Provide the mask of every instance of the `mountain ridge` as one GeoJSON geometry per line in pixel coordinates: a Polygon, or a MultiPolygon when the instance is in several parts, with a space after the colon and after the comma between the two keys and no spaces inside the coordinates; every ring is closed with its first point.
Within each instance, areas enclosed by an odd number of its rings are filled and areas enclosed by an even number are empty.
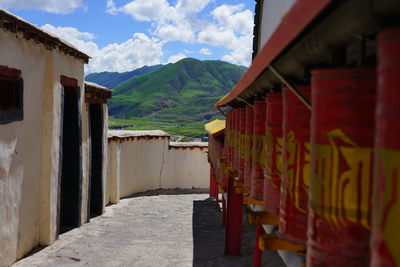
{"type": "Polygon", "coordinates": [[[146,74],[132,77],[118,84],[113,90],[113,96],[109,101],[109,114],[112,121],[120,123],[124,120],[130,120],[131,129],[161,129],[174,134],[197,136],[205,135],[203,124],[213,119],[221,119],[222,115],[213,107],[214,103],[229,92],[242,76],[247,68],[218,60],[201,60],[190,58],[185,58],[175,63],[170,64],[146,74]],[[184,130],[191,127],[190,131],[184,130]]]}
{"type": "Polygon", "coordinates": [[[134,69],[135,70],[119,73],[121,72],[105,72],[91,73],[85,76],[85,81],[93,82],[106,87],[112,89],[119,85],[121,83],[132,78],[150,73],[166,66],[167,65],[157,64],[159,65],[148,66],[144,66],[140,68],[134,69]]]}

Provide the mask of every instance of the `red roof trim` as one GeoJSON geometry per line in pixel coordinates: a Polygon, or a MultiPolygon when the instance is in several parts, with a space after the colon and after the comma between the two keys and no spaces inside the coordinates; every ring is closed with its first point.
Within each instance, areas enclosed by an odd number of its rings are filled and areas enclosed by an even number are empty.
{"type": "Polygon", "coordinates": [[[0,66],[0,75],[3,76],[11,78],[15,78],[15,79],[20,77],[21,75],[21,71],[13,68],[10,68],[6,66],[0,66]]]}
{"type": "Polygon", "coordinates": [[[215,107],[220,107],[227,104],[233,100],[250,85],[279,54],[315,19],[333,0],[297,0],[293,6],[283,19],[281,23],[261,50],[257,55],[249,68],[227,96],[219,100],[215,105],[215,107]]]}
{"type": "Polygon", "coordinates": [[[76,87],[78,86],[78,82],[77,79],[68,77],[61,75],[60,80],[60,84],[61,82],[62,86],[67,87],[76,87]]]}

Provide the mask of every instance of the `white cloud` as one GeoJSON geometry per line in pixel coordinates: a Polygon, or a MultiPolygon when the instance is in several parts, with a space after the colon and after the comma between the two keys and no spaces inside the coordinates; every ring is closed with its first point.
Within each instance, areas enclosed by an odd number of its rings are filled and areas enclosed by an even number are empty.
{"type": "Polygon", "coordinates": [[[120,7],[116,7],[113,0],[108,0],[107,5],[107,12],[114,14],[119,13],[129,14],[134,20],[152,22],[152,28],[151,34],[156,36],[165,42],[176,41],[180,41],[188,43],[206,44],[214,46],[222,47],[228,50],[222,59],[237,64],[248,66],[251,60],[253,25],[253,14],[249,9],[245,9],[245,4],[233,5],[222,4],[211,11],[207,19],[199,19],[197,15],[213,0],[178,0],[173,4],[166,0],[134,0],[120,7]]]}
{"type": "Polygon", "coordinates": [[[235,64],[244,66],[248,66],[251,64],[252,46],[252,35],[247,35],[235,39],[234,44],[231,48],[229,52],[229,54],[223,55],[222,60],[235,64]]]}
{"type": "Polygon", "coordinates": [[[174,20],[177,15],[175,8],[169,6],[168,0],[136,0],[132,1],[125,5],[117,9],[113,0],[107,0],[107,6],[106,11],[109,13],[114,14],[118,12],[124,13],[129,15],[133,18],[138,21],[158,21],[162,22],[168,20],[174,20]]]}
{"type": "Polygon", "coordinates": [[[243,10],[245,4],[241,4],[232,6],[226,5],[222,5],[213,10],[211,13],[218,22],[220,26],[225,28],[229,28],[241,34],[248,34],[250,29],[252,29],[253,25],[253,13],[249,10],[243,10]]]}
{"type": "Polygon", "coordinates": [[[167,0],[134,0],[121,7],[117,8],[113,0],[108,0],[106,12],[113,14],[119,12],[129,15],[135,20],[140,21],[153,22],[154,28],[152,34],[157,36],[166,41],[174,41],[193,42],[195,39],[195,34],[192,25],[188,19],[186,19],[189,14],[193,14],[194,10],[199,10],[199,8],[203,9],[205,5],[210,1],[208,0],[204,1],[183,0],[179,0],[176,6],[171,6],[167,0]]]}
{"type": "Polygon", "coordinates": [[[185,42],[193,42],[195,39],[195,35],[191,28],[189,24],[183,22],[177,25],[173,24],[165,24],[159,25],[153,33],[154,34],[162,39],[166,41],[177,41],[177,40],[185,42]]]}
{"type": "Polygon", "coordinates": [[[178,61],[187,57],[184,53],[179,53],[179,54],[171,56],[168,58],[167,63],[174,63],[178,61]]]}
{"type": "Polygon", "coordinates": [[[183,13],[188,14],[197,13],[204,9],[212,0],[178,0],[176,7],[176,10],[183,13]]]}
{"type": "Polygon", "coordinates": [[[243,10],[245,5],[241,4],[242,5],[235,5],[231,6],[227,5],[222,5],[214,9],[211,13],[214,18],[215,22],[214,24],[209,24],[198,33],[198,42],[216,46],[221,46],[228,49],[229,53],[224,55],[221,59],[229,62],[245,66],[249,66],[251,62],[251,58],[253,34],[253,16],[250,10],[243,10]]]}
{"type": "Polygon", "coordinates": [[[79,8],[84,8],[83,0],[0,0],[0,7],[5,8],[28,9],[36,9],[52,13],[59,14],[66,14],[70,13],[79,8]]]}
{"type": "Polygon", "coordinates": [[[199,52],[201,53],[199,54],[208,55],[212,55],[212,51],[211,53],[210,49],[206,48],[201,48],[199,52]]]}
{"type": "Polygon", "coordinates": [[[162,49],[164,43],[158,39],[149,37],[142,33],[134,33],[132,38],[121,44],[111,44],[99,50],[98,54],[92,59],[92,63],[89,65],[88,72],[111,71],[116,71],[121,72],[128,71],[147,65],[155,65],[161,63],[161,58],[163,54],[162,49]]]}
{"type": "Polygon", "coordinates": [[[211,23],[208,27],[201,31],[198,35],[198,41],[201,43],[217,46],[221,46],[225,47],[229,49],[233,49],[235,47],[234,43],[236,39],[236,35],[232,29],[228,29],[220,28],[212,24],[211,23]]]}
{"type": "Polygon", "coordinates": [[[96,38],[92,33],[84,32],[80,32],[78,29],[69,27],[57,27],[47,24],[40,27],[43,29],[66,40],[78,48],[78,49],[92,57],[85,69],[86,73],[106,71],[116,71],[121,72],[128,71],[147,65],[153,65],[160,64],[163,54],[162,50],[164,42],[156,38],[151,38],[142,33],[137,33],[133,34],[132,38],[120,44],[110,44],[101,49],[92,40],[96,38]]]}
{"type": "Polygon", "coordinates": [[[111,14],[114,15],[118,12],[118,9],[117,9],[114,1],[112,0],[107,0],[106,7],[106,12],[111,14]]]}
{"type": "Polygon", "coordinates": [[[97,44],[91,41],[95,39],[95,35],[91,33],[87,32],[81,32],[77,29],[72,27],[55,27],[49,24],[42,25],[40,28],[45,31],[58,37],[70,43],[77,48],[83,52],[91,56],[96,55],[98,48],[97,44]]]}

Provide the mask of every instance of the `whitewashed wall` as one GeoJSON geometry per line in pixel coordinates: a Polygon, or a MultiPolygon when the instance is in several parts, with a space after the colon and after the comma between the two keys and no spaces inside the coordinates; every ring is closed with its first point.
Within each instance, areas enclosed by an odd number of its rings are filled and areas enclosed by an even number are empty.
{"type": "Polygon", "coordinates": [[[130,141],[120,143],[120,197],[126,197],[136,193],[160,188],[160,179],[166,151],[168,147],[168,139],[166,138],[152,137],[152,139],[134,138],[130,141]]]}
{"type": "MultiPolygon", "coordinates": [[[[24,120],[0,126],[0,266],[7,266],[30,251],[34,247],[40,244],[46,245],[52,243],[56,237],[56,226],[57,210],[60,137],[61,92],[60,77],[62,75],[77,79],[81,89],[81,99],[83,99],[83,62],[79,61],[56,50],[48,50],[44,46],[33,41],[28,41],[20,36],[10,32],[0,31],[0,65],[21,70],[24,86],[24,120]]],[[[82,108],[83,116],[82,126],[83,138],[84,181],[88,179],[88,146],[87,111],[82,108]]],[[[85,214],[86,208],[81,212],[85,214]]]]}
{"type": "Polygon", "coordinates": [[[107,189],[106,194],[106,205],[112,203],[110,204],[115,204],[119,202],[120,196],[120,188],[119,190],[120,182],[120,148],[119,141],[111,141],[108,143],[107,158],[108,156],[107,167],[107,174],[106,185],[107,189]]]}
{"type": "Polygon", "coordinates": [[[264,0],[263,3],[261,15],[261,24],[259,30],[259,51],[264,46],[281,22],[284,16],[290,9],[297,0],[264,0]]]}
{"type": "Polygon", "coordinates": [[[209,188],[209,164],[207,160],[207,147],[204,146],[204,143],[171,143],[167,154],[166,161],[163,170],[161,181],[161,188],[167,189],[180,188],[184,189],[199,188],[209,188]]]}
{"type": "MultiPolygon", "coordinates": [[[[183,189],[202,188],[209,188],[209,165],[206,152],[207,148],[205,143],[170,144],[168,136],[156,136],[148,137],[135,135],[135,137],[119,137],[109,138],[108,144],[108,165],[107,176],[108,198],[110,203],[117,203],[120,198],[129,196],[135,193],[142,192],[149,190],[179,188],[183,189]]],[[[151,131],[142,134],[150,135],[151,131]]]]}

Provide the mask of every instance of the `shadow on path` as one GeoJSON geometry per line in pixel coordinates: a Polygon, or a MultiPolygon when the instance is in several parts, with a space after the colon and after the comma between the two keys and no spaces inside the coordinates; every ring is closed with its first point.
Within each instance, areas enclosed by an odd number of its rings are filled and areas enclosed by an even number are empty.
{"type": "Polygon", "coordinates": [[[168,195],[181,195],[194,194],[198,194],[209,193],[209,189],[194,188],[192,189],[184,189],[176,188],[174,189],[162,189],[150,190],[143,192],[136,193],[132,195],[125,197],[120,198],[122,199],[126,199],[139,197],[148,196],[168,195]]]}
{"type": "MultiPolygon", "coordinates": [[[[224,238],[225,230],[222,224],[222,216],[220,211],[215,206],[215,202],[211,199],[202,200],[194,201],[193,206],[193,217],[192,221],[193,233],[193,267],[214,266],[222,267],[220,266],[252,266],[253,257],[252,257],[255,240],[255,226],[249,225],[246,220],[247,216],[243,216],[244,220],[243,222],[242,251],[242,256],[240,257],[224,256],[224,238]]],[[[263,252],[263,266],[285,266],[279,255],[275,252],[263,252]]]]}

